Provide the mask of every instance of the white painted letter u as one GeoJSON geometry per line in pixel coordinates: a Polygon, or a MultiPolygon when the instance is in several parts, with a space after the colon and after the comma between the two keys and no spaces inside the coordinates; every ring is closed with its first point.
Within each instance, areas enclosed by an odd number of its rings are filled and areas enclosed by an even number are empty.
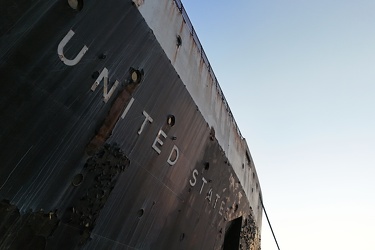
{"type": "Polygon", "coordinates": [[[70,66],[74,66],[75,65],[82,59],[83,55],[87,52],[88,48],[86,45],[84,45],[80,52],[79,52],[75,58],[71,60],[66,58],[64,55],[63,50],[65,46],[73,36],[75,34],[74,31],[70,30],[69,31],[66,35],[60,42],[57,49],[57,52],[59,56],[61,61],[63,61],[66,65],[70,66]]]}

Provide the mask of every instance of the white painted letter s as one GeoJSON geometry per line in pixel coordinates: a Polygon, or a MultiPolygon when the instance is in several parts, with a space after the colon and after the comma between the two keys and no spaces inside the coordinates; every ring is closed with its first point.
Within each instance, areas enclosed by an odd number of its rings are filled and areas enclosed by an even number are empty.
{"type": "Polygon", "coordinates": [[[194,181],[190,180],[189,181],[189,182],[192,187],[195,186],[197,178],[196,180],[196,178],[198,175],[198,171],[195,169],[194,169],[192,174],[193,180],[194,181]]]}

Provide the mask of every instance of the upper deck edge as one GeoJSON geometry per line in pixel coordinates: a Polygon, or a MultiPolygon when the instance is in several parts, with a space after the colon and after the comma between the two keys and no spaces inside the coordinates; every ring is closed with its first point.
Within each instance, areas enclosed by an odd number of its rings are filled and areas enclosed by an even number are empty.
{"type": "Polygon", "coordinates": [[[242,135],[235,120],[207,57],[191,22],[181,0],[164,0],[154,1],[132,0],[138,8],[140,12],[149,26],[171,62],[208,124],[215,130],[215,135],[221,147],[222,147],[243,187],[245,193],[253,209],[255,219],[259,222],[261,221],[262,211],[261,201],[262,197],[259,181],[253,161],[246,140],[242,135]]]}

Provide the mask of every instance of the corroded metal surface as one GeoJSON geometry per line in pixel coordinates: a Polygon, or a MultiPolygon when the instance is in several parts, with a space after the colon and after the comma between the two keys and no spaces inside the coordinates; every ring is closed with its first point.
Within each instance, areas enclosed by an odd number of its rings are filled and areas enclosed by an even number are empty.
{"type": "MultiPolygon", "coordinates": [[[[261,195],[257,173],[246,142],[240,133],[223,93],[213,72],[192,25],[180,0],[160,0],[158,1],[146,1],[138,7],[147,23],[154,32],[156,38],[162,47],[195,103],[210,127],[213,127],[215,131],[215,136],[231,163],[233,168],[241,183],[246,194],[251,201],[252,205],[257,207],[261,205],[260,197],[261,195]],[[176,36],[180,38],[181,42],[181,46],[176,46],[176,36]]],[[[257,221],[261,224],[262,210],[254,210],[254,214],[257,221]]]]}
{"type": "MultiPolygon", "coordinates": [[[[242,248],[258,249],[260,240],[260,209],[256,202],[259,198],[260,192],[255,175],[244,178],[253,179],[253,190],[244,190],[241,177],[234,169],[233,162],[218,140],[217,129],[212,126],[197,104],[162,47],[140,13],[137,6],[130,1],[94,1],[85,1],[81,11],[73,10],[66,1],[11,2],[3,1],[0,8],[3,13],[0,42],[0,72],[3,82],[0,104],[0,160],[0,248],[9,249],[31,248],[38,249],[222,249],[225,244],[234,244],[242,248]]],[[[244,151],[242,159],[249,159],[241,168],[253,168],[250,157],[244,151]]],[[[143,1],[138,1],[139,8],[145,5],[143,1]]]]}

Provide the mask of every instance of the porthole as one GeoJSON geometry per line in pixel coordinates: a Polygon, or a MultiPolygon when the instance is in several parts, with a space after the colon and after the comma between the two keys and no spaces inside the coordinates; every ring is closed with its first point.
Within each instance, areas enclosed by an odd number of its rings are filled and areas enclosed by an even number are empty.
{"type": "Polygon", "coordinates": [[[139,209],[137,212],[138,219],[139,218],[141,218],[142,217],[144,213],[144,209],[139,209]]]}
{"type": "Polygon", "coordinates": [[[142,73],[140,71],[135,69],[131,69],[131,81],[134,83],[139,83],[141,81],[142,77],[142,73]]]}
{"type": "Polygon", "coordinates": [[[93,72],[91,76],[93,80],[94,79],[97,79],[99,77],[100,73],[99,71],[94,71],[96,72],[93,72]]]}
{"type": "Polygon", "coordinates": [[[185,234],[183,233],[181,233],[180,236],[180,241],[181,241],[185,238],[185,234]]]}
{"type": "Polygon", "coordinates": [[[207,170],[209,169],[209,162],[205,162],[204,165],[204,169],[207,170]]]}
{"type": "Polygon", "coordinates": [[[175,116],[173,115],[169,115],[167,118],[167,124],[172,127],[173,125],[174,127],[175,121],[175,116]]]}
{"type": "Polygon", "coordinates": [[[101,53],[98,57],[101,61],[102,60],[106,58],[106,54],[105,53],[101,53]]]}
{"type": "Polygon", "coordinates": [[[182,44],[182,40],[180,36],[178,35],[177,34],[176,43],[177,47],[180,47],[182,44]]]}
{"type": "Polygon", "coordinates": [[[79,186],[82,182],[84,178],[82,174],[78,174],[76,175],[75,175],[72,181],[72,185],[75,186],[79,186]]]}
{"type": "Polygon", "coordinates": [[[78,11],[81,11],[83,7],[83,0],[68,0],[68,3],[71,8],[78,11]]]}

